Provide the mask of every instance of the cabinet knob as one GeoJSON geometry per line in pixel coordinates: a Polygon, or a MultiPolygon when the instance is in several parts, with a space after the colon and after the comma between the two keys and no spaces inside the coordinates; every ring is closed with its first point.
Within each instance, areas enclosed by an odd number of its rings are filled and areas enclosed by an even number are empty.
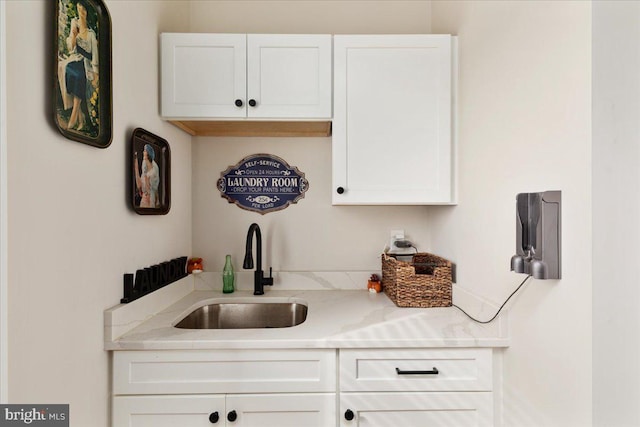
{"type": "Polygon", "coordinates": [[[218,422],[219,420],[219,415],[217,411],[212,413],[211,413],[209,417],[209,421],[214,424],[218,422]]]}
{"type": "Polygon", "coordinates": [[[238,107],[242,107],[243,105],[243,101],[240,99],[236,99],[235,101],[235,105],[238,107]]]}
{"type": "Polygon", "coordinates": [[[257,101],[254,99],[250,99],[248,102],[251,107],[255,107],[257,105],[257,101]]]}
{"type": "Polygon", "coordinates": [[[236,421],[237,417],[237,414],[235,410],[231,410],[227,415],[227,419],[229,422],[233,422],[236,421]]]}
{"type": "Polygon", "coordinates": [[[349,421],[353,420],[355,417],[355,415],[353,411],[349,409],[347,409],[344,415],[346,420],[349,421]]]}
{"type": "Polygon", "coordinates": [[[342,187],[337,187],[337,190],[336,190],[338,194],[343,194],[345,191],[346,190],[342,187]]]}

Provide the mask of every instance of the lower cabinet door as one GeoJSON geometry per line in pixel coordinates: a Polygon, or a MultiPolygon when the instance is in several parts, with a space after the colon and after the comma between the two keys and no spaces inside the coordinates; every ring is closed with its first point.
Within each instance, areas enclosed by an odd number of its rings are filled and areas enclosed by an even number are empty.
{"type": "Polygon", "coordinates": [[[113,415],[112,426],[117,427],[202,427],[225,426],[225,395],[175,395],[173,396],[116,396],[113,400],[113,415]]]}
{"type": "Polygon", "coordinates": [[[340,427],[388,427],[392,426],[413,427],[493,427],[493,404],[491,392],[425,392],[422,393],[340,393],[340,427]]]}
{"type": "Polygon", "coordinates": [[[305,393],[303,394],[281,394],[227,395],[226,402],[227,417],[234,411],[234,421],[226,425],[237,427],[318,427],[336,426],[336,395],[332,393],[305,393]]]}

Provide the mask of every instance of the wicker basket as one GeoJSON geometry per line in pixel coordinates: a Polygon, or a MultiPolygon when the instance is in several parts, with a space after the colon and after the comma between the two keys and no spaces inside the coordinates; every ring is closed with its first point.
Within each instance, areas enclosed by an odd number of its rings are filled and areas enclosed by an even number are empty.
{"type": "Polygon", "coordinates": [[[427,253],[416,253],[410,263],[397,260],[386,254],[382,254],[382,283],[384,292],[398,307],[447,307],[452,305],[452,266],[451,262],[443,258],[427,253]]]}

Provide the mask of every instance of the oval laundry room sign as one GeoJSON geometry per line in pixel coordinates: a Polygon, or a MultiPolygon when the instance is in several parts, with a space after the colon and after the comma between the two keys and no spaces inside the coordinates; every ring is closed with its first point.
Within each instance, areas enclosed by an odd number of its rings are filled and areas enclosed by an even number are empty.
{"type": "Polygon", "coordinates": [[[309,186],[304,174],[295,167],[290,166],[286,161],[277,156],[269,154],[254,154],[243,159],[235,165],[228,168],[222,172],[217,184],[222,197],[244,209],[257,212],[261,214],[284,209],[302,199],[309,186]]]}

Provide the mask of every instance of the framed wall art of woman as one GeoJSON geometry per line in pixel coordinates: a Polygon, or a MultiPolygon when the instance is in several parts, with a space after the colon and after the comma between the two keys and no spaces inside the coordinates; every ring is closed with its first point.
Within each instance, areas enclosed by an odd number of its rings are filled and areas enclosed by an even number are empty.
{"type": "Polygon", "coordinates": [[[168,142],[163,138],[141,128],[136,128],[133,132],[131,140],[131,157],[132,165],[131,170],[132,174],[131,185],[131,202],[133,210],[140,215],[166,215],[170,209],[171,186],[170,181],[170,148],[168,142]]]}
{"type": "Polygon", "coordinates": [[[108,147],[112,139],[112,100],[111,77],[111,23],[108,11],[102,0],[56,0],[55,51],[54,108],[54,118],[57,128],[66,138],[102,148],[108,147]]]}

